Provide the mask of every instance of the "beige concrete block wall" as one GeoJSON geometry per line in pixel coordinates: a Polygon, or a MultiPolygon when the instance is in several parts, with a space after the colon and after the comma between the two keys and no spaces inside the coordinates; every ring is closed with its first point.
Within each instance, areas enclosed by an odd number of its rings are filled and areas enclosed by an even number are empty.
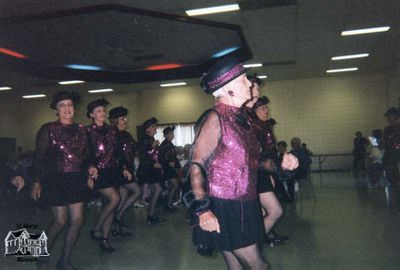
{"type": "MultiPolygon", "coordinates": [[[[277,121],[276,132],[278,139],[290,140],[293,136],[300,136],[315,153],[345,153],[351,151],[354,132],[360,129],[366,136],[373,128],[382,128],[386,123],[382,115],[386,108],[385,75],[381,74],[367,75],[339,76],[286,81],[267,82],[266,86],[262,89],[262,93],[267,94],[271,100],[271,114],[277,121]]],[[[129,108],[129,131],[136,137],[136,126],[141,124],[144,120],[152,116],[157,117],[161,123],[194,122],[204,110],[212,106],[214,102],[213,97],[205,95],[196,85],[186,87],[150,89],[138,92],[132,88],[132,93],[118,94],[91,95],[84,97],[78,109],[76,121],[86,124],[90,122],[86,117],[86,104],[91,100],[103,96],[111,102],[110,108],[121,105],[129,108]]],[[[50,99],[23,100],[18,98],[8,101],[0,96],[1,113],[0,124],[1,122],[0,136],[17,138],[17,144],[26,149],[33,149],[35,134],[42,124],[55,119],[54,113],[49,107],[50,99]]]]}
{"type": "Polygon", "coordinates": [[[276,119],[278,123],[275,130],[277,138],[289,142],[293,136],[300,137],[315,154],[349,153],[352,148],[352,142],[355,131],[360,130],[366,137],[374,128],[381,128],[386,124],[383,115],[385,108],[385,77],[381,74],[376,75],[366,75],[338,76],[298,80],[270,82],[263,88],[262,93],[270,97],[271,103],[271,116],[276,119]]]}
{"type": "Polygon", "coordinates": [[[398,66],[393,72],[389,73],[387,83],[387,107],[400,107],[400,62],[398,66]]]}

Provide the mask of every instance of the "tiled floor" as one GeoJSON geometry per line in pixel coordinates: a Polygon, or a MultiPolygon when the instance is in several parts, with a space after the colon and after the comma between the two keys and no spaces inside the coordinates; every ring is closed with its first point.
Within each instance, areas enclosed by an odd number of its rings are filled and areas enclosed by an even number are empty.
{"type": "MultiPolygon", "coordinates": [[[[283,205],[285,213],[276,230],[281,233],[290,235],[290,239],[285,245],[273,247],[265,246],[264,251],[269,264],[269,269],[296,270],[333,269],[344,270],[348,269],[379,270],[400,269],[400,216],[395,207],[387,203],[384,188],[367,189],[365,176],[355,177],[352,173],[313,173],[311,177],[316,196],[316,201],[311,195],[310,189],[306,186],[302,188],[302,196],[298,193],[297,203],[283,205]]],[[[128,209],[126,221],[133,225],[133,237],[112,241],[118,252],[110,254],[101,253],[97,244],[90,239],[89,233],[96,215],[96,207],[87,208],[86,221],[73,255],[73,262],[79,269],[100,270],[123,269],[171,269],[176,270],[181,269],[200,270],[225,269],[225,264],[221,255],[217,254],[211,258],[205,258],[197,254],[191,245],[191,232],[184,220],[184,211],[171,215],[166,215],[167,221],[159,226],[149,226],[145,224],[145,209],[128,209]]],[[[51,218],[47,211],[35,209],[26,210],[8,209],[0,209],[0,236],[5,237],[8,231],[15,229],[17,223],[37,224],[39,228],[35,232],[45,229],[51,218]]],[[[35,269],[35,264],[31,262],[21,263],[14,257],[2,257],[0,261],[0,269],[35,269]]],[[[51,256],[53,266],[60,251],[60,246],[56,246],[51,256]]]]}

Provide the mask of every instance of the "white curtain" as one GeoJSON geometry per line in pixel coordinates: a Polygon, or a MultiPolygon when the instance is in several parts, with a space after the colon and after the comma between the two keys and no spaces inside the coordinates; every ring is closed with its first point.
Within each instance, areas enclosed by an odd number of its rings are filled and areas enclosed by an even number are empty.
{"type": "MultiPolygon", "coordinates": [[[[192,144],[194,139],[195,134],[194,133],[194,123],[192,124],[174,124],[175,128],[174,133],[175,137],[172,143],[176,146],[184,146],[187,144],[192,144]]],[[[163,129],[172,125],[166,125],[160,124],[158,125],[157,126],[157,132],[155,136],[154,135],[155,139],[160,141],[160,144],[164,139],[163,132],[163,129]]]]}

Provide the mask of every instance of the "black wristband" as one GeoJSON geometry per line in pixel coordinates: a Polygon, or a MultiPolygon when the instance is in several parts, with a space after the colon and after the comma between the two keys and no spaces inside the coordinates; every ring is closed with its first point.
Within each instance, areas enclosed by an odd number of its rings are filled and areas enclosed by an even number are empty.
{"type": "Polygon", "coordinates": [[[191,209],[194,213],[203,213],[211,209],[212,204],[210,198],[206,196],[201,199],[197,200],[195,200],[192,202],[191,209]]]}

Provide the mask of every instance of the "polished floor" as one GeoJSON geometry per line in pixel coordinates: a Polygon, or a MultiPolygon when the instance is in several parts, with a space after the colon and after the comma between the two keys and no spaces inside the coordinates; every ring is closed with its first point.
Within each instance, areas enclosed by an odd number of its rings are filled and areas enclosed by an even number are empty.
{"type": "MultiPolygon", "coordinates": [[[[263,249],[269,265],[269,269],[296,270],[332,269],[343,270],[363,269],[378,270],[400,269],[400,215],[396,206],[388,197],[383,187],[368,189],[365,176],[356,176],[349,172],[338,172],[336,173],[312,173],[311,178],[315,193],[315,200],[309,185],[304,182],[297,195],[296,203],[284,204],[284,215],[276,230],[291,237],[284,245],[272,247],[265,245],[263,249]]],[[[126,221],[132,225],[133,235],[129,238],[112,240],[117,252],[110,254],[101,253],[97,244],[90,239],[89,233],[98,210],[95,206],[87,208],[86,221],[73,254],[73,262],[79,269],[100,270],[125,269],[141,269],[201,270],[226,269],[225,264],[220,253],[210,258],[199,256],[191,245],[191,232],[184,220],[184,209],[176,214],[168,215],[161,212],[167,219],[165,223],[155,226],[145,225],[145,209],[128,209],[126,221]]],[[[30,230],[31,234],[45,229],[51,218],[47,211],[36,209],[0,209],[0,234],[4,237],[19,224],[38,224],[38,229],[30,230]]],[[[36,269],[34,262],[17,262],[17,258],[1,256],[0,261],[0,269],[36,269]]],[[[51,254],[53,268],[61,249],[59,245],[51,254]]]]}

